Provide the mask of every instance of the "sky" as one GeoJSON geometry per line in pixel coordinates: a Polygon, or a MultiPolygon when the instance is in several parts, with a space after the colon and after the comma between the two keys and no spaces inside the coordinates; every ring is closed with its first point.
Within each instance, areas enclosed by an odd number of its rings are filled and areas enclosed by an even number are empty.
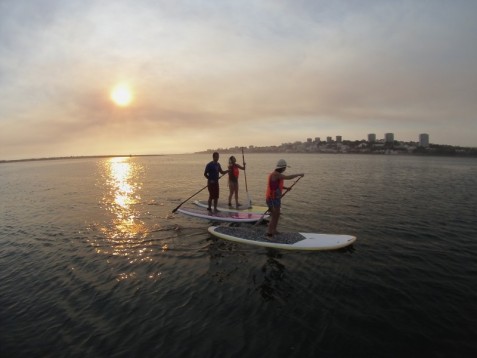
{"type": "Polygon", "coordinates": [[[130,154],[179,154],[218,148],[278,145],[317,137],[342,136],[343,140],[362,140],[374,132],[379,140],[388,132],[393,133],[396,140],[417,141],[420,133],[429,133],[430,143],[477,147],[477,1],[469,0],[335,0],[208,0],[114,0],[0,0],[0,160],[63,156],[130,154]],[[111,92],[119,83],[128,89],[132,98],[130,105],[119,105],[111,99],[111,92]]]}

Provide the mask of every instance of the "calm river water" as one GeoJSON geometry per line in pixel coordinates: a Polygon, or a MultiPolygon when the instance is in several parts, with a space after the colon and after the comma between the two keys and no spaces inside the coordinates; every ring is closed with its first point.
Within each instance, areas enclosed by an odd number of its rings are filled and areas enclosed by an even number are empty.
{"type": "MultiPolygon", "coordinates": [[[[287,252],[231,243],[208,236],[209,222],[172,213],[173,209],[206,185],[202,169],[211,158],[210,154],[55,160],[0,164],[0,357],[363,357],[477,357],[477,159],[399,156],[292,154],[246,154],[248,192],[254,203],[262,206],[267,175],[282,156],[291,166],[288,173],[305,172],[305,177],[285,196],[279,230],[350,234],[358,237],[352,248],[327,252],[287,252]]],[[[244,173],[240,172],[241,197],[246,199],[244,173]]],[[[207,199],[206,189],[182,206],[192,205],[192,199],[207,199]]],[[[220,193],[224,200],[228,189],[223,179],[220,193]]],[[[222,154],[220,161],[225,167],[229,155],[222,154]]]]}

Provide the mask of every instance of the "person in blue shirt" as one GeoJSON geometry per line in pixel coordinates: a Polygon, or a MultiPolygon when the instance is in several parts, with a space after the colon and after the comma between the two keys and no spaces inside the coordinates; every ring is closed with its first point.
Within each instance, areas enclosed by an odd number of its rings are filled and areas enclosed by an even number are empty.
{"type": "Polygon", "coordinates": [[[212,210],[211,206],[213,201],[214,211],[217,212],[217,205],[219,197],[219,178],[220,180],[219,174],[224,174],[228,173],[228,170],[223,170],[219,162],[218,163],[219,157],[219,153],[214,151],[213,156],[213,160],[207,164],[205,168],[204,175],[207,179],[207,185],[209,193],[208,206],[207,210],[211,211],[212,210]]]}

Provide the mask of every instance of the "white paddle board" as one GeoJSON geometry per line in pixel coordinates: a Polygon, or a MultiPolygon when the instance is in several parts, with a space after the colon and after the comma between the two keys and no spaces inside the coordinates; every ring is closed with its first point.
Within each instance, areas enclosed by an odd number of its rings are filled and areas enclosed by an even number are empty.
{"type": "Polygon", "coordinates": [[[356,237],[348,235],[330,234],[308,233],[288,232],[275,235],[271,238],[267,238],[265,230],[258,228],[232,227],[221,226],[212,226],[207,229],[211,234],[217,237],[235,242],[265,247],[289,250],[331,250],[343,248],[351,244],[356,241],[356,237]]]}
{"type": "Polygon", "coordinates": [[[260,220],[263,218],[267,218],[270,216],[256,213],[244,212],[237,212],[217,211],[219,212],[209,211],[204,208],[197,207],[195,208],[179,208],[178,211],[183,214],[198,218],[206,219],[215,221],[234,222],[255,222],[260,220]]]}
{"type": "MultiPolygon", "coordinates": [[[[223,203],[219,203],[217,207],[220,211],[233,212],[245,212],[258,213],[262,214],[266,212],[269,208],[265,206],[261,206],[253,205],[250,207],[245,206],[247,205],[242,205],[237,208],[235,205],[231,206],[229,206],[223,203]]],[[[208,206],[208,201],[206,200],[195,200],[194,203],[196,205],[203,208],[207,208],[208,206]]]]}

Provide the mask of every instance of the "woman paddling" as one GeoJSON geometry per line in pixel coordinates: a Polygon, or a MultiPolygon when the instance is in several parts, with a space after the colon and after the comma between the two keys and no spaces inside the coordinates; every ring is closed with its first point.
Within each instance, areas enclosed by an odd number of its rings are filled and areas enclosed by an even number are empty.
{"type": "Polygon", "coordinates": [[[239,169],[245,170],[245,162],[243,167],[236,163],[236,159],[233,155],[229,159],[228,168],[229,180],[228,185],[229,183],[229,190],[230,190],[228,202],[229,207],[233,206],[232,205],[232,196],[234,196],[235,200],[236,207],[238,208],[241,204],[239,204],[238,199],[239,182],[238,181],[239,173],[239,169]]]}

